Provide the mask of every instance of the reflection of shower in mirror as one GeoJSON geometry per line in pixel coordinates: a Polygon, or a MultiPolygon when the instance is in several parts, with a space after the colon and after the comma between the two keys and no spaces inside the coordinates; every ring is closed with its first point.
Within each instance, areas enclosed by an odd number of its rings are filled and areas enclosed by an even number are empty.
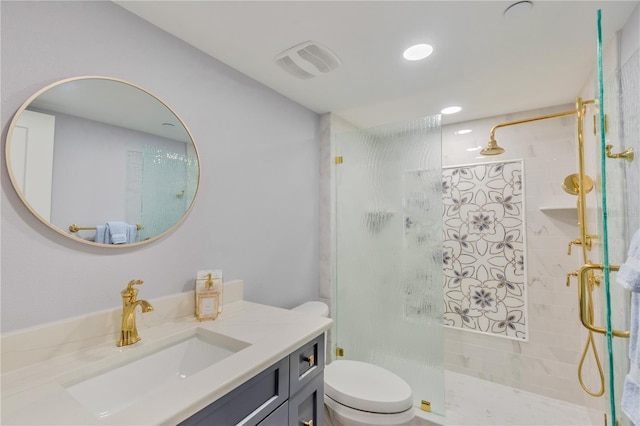
{"type": "Polygon", "coordinates": [[[184,123],[165,103],[147,91],[131,83],[107,77],[75,77],[53,83],[34,94],[19,108],[8,129],[5,155],[9,176],[18,195],[29,211],[51,229],[73,240],[96,245],[94,231],[68,232],[69,223],[79,223],[84,228],[95,228],[109,222],[120,221],[131,224],[141,223],[145,225],[135,244],[156,239],[183,220],[191,209],[199,186],[200,163],[197,149],[184,123]],[[24,139],[34,135],[40,144],[24,139]]]}

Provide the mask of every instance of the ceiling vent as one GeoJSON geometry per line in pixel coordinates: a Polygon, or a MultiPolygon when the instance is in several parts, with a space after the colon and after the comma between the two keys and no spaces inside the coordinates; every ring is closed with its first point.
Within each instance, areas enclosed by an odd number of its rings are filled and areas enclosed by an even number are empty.
{"type": "Polygon", "coordinates": [[[307,79],[315,77],[329,72],[337,68],[341,65],[340,59],[329,49],[314,42],[307,41],[286,50],[275,57],[275,62],[289,73],[298,78],[307,79]]]}

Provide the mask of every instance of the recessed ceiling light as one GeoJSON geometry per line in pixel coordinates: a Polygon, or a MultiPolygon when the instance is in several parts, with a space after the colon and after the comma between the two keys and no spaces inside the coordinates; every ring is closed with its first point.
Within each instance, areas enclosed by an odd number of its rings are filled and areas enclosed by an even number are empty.
{"type": "Polygon", "coordinates": [[[433,51],[433,47],[428,44],[416,44],[406,49],[403,54],[404,58],[410,61],[415,61],[423,59],[429,56],[433,51]]]}
{"type": "Polygon", "coordinates": [[[443,114],[453,114],[458,112],[462,110],[462,108],[458,106],[453,106],[442,109],[440,112],[443,114]]]}
{"type": "Polygon", "coordinates": [[[472,132],[472,130],[470,129],[462,129],[455,132],[453,133],[457,135],[462,135],[467,134],[472,132]]]}

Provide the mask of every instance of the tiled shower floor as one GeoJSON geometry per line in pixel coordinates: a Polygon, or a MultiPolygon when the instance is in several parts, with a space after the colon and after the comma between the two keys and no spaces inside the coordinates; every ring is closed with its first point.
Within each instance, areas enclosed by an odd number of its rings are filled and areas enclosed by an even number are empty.
{"type": "MultiPolygon", "coordinates": [[[[447,425],[490,425],[494,426],[521,425],[591,426],[593,424],[585,407],[504,386],[446,370],[445,376],[446,386],[446,419],[442,421],[430,416],[430,420],[447,425]]],[[[416,419],[414,425],[434,424],[416,419]]]]}

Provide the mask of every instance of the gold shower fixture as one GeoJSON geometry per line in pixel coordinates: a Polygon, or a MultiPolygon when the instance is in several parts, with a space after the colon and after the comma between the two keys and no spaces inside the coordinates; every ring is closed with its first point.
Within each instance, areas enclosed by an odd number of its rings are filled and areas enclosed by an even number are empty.
{"type": "MultiPolygon", "coordinates": [[[[580,195],[580,175],[576,173],[570,175],[565,178],[562,184],[562,189],[567,193],[571,195],[580,195]]],[[[593,188],[594,183],[592,179],[588,176],[584,174],[584,194],[589,193],[593,188]]]]}
{"type": "Polygon", "coordinates": [[[496,127],[492,128],[488,145],[485,148],[480,151],[482,155],[497,155],[501,154],[505,152],[504,148],[500,147],[497,143],[494,135],[496,127]]]}
{"type": "Polygon", "coordinates": [[[581,99],[578,99],[576,109],[572,110],[525,119],[502,123],[499,124],[493,127],[490,132],[490,140],[488,144],[484,149],[479,152],[483,155],[498,155],[505,152],[504,148],[499,146],[495,138],[495,133],[498,128],[521,124],[553,118],[566,117],[564,116],[577,115],[580,119],[584,113],[584,109],[587,104],[595,103],[595,100],[582,101],[581,99]]]}
{"type": "Polygon", "coordinates": [[[617,159],[624,159],[628,161],[629,162],[633,162],[634,158],[634,149],[630,148],[620,153],[612,153],[613,145],[606,145],[605,149],[606,155],[608,158],[617,159]]]}

